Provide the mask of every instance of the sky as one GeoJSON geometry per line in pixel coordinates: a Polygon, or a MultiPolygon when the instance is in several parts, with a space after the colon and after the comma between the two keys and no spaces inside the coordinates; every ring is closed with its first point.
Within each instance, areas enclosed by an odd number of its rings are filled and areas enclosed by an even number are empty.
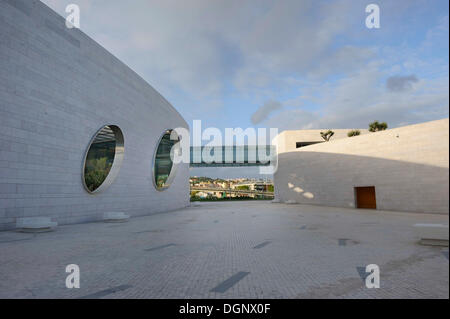
{"type": "MultiPolygon", "coordinates": [[[[81,16],[81,30],[98,42],[142,77],[166,98],[181,114],[192,127],[193,120],[202,120],[202,128],[217,127],[222,131],[226,128],[273,127],[280,131],[296,129],[367,128],[369,123],[375,120],[388,122],[389,128],[449,117],[449,9],[447,0],[397,0],[378,1],[343,0],[329,1],[307,0],[250,0],[246,1],[224,0],[41,0],[61,15],[66,16],[65,7],[70,3],[79,4],[81,16]],[[365,7],[374,2],[380,7],[380,28],[367,29],[365,7]]],[[[257,174],[257,169],[192,169],[191,175],[227,176],[234,177],[257,174]]]]}

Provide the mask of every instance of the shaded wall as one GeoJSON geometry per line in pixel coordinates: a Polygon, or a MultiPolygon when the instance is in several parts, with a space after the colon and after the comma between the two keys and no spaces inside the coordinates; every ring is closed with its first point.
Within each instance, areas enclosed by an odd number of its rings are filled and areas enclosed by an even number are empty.
{"type": "Polygon", "coordinates": [[[188,165],[182,164],[178,169],[174,184],[162,193],[154,188],[152,180],[152,160],[159,138],[165,129],[188,126],[176,110],[155,90],[134,72],[79,30],[65,28],[65,20],[39,1],[9,0],[0,0],[0,229],[12,228],[17,217],[30,216],[51,216],[61,224],[98,220],[104,211],[119,210],[135,215],[151,214],[176,209],[188,205],[189,199],[188,165]],[[110,124],[119,126],[124,134],[125,144],[124,160],[118,176],[114,183],[102,193],[93,195],[86,192],[81,180],[84,155],[91,139],[102,126],[110,124]]]}
{"type": "Polygon", "coordinates": [[[277,199],[282,201],[344,207],[355,207],[354,186],[376,186],[377,209],[389,210],[449,214],[449,123],[448,119],[435,121],[403,127],[309,146],[293,151],[279,154],[279,166],[274,178],[277,199]]]}

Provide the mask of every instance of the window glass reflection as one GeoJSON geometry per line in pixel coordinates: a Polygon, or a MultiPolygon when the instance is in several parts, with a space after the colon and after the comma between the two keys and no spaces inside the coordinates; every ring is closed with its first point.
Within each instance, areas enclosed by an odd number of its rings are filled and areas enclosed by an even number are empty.
{"type": "Polygon", "coordinates": [[[98,132],[91,145],[86,157],[84,176],[85,184],[89,191],[93,192],[103,183],[109,174],[114,161],[116,149],[116,139],[114,131],[112,130],[110,126],[106,126],[98,132]]]}
{"type": "Polygon", "coordinates": [[[155,157],[154,170],[154,178],[155,184],[157,189],[162,189],[166,188],[170,186],[170,179],[169,178],[173,167],[173,163],[170,157],[170,152],[172,148],[179,140],[171,140],[170,137],[172,130],[167,130],[162,137],[159,143],[156,153],[155,157]]]}

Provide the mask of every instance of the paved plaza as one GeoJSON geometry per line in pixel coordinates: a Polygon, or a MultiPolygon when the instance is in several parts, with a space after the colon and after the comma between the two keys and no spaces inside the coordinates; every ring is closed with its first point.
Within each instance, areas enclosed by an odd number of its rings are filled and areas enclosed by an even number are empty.
{"type": "Polygon", "coordinates": [[[243,202],[227,202],[193,203],[191,207],[167,213],[133,218],[127,223],[94,223],[60,226],[54,232],[33,234],[10,231],[0,233],[0,298],[449,298],[449,271],[448,248],[423,246],[418,245],[412,225],[416,223],[448,223],[448,216],[336,208],[302,205],[277,204],[266,201],[243,202]],[[367,289],[362,279],[365,275],[364,266],[376,263],[380,268],[380,289],[367,289]],[[65,283],[67,274],[64,270],[68,264],[77,264],[80,269],[81,285],[79,289],[67,289],[65,283]]]}

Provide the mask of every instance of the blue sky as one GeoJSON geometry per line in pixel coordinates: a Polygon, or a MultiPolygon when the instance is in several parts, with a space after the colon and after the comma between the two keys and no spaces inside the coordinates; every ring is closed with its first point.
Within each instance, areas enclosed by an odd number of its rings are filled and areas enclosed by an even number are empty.
{"type": "Polygon", "coordinates": [[[78,0],[42,0],[63,16],[66,4],[77,3],[81,11],[81,29],[128,65],[166,97],[191,125],[193,120],[201,118],[203,127],[276,127],[281,131],[287,129],[318,128],[364,128],[373,120],[385,121],[392,127],[448,117],[449,103],[449,42],[448,0],[415,0],[361,1],[356,0],[316,1],[283,0],[275,1],[194,0],[186,1],[160,0],[154,1],[78,0]],[[365,6],[374,2],[380,6],[381,29],[368,29],[365,25],[365,6]]]}

